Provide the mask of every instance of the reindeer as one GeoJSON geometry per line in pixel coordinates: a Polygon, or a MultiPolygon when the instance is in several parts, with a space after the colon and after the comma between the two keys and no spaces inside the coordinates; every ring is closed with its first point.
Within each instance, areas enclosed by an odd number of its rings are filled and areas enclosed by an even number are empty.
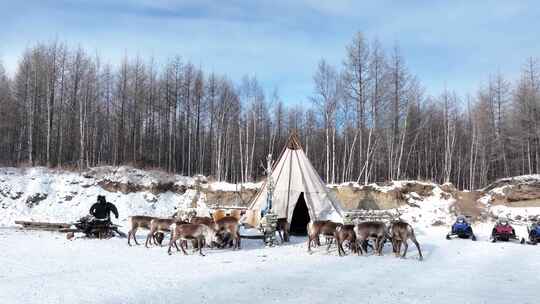
{"type": "MultiPolygon", "coordinates": [[[[209,217],[202,217],[192,216],[189,222],[192,224],[200,224],[205,225],[212,228],[214,225],[215,224],[213,218],[209,217]]],[[[197,241],[193,239],[192,244],[194,248],[198,248],[197,241]]],[[[212,242],[207,245],[212,246],[213,246],[212,242]]]]}
{"type": "Polygon", "coordinates": [[[391,224],[390,233],[392,240],[393,250],[397,258],[400,256],[401,246],[403,243],[404,247],[404,251],[401,257],[405,259],[408,248],[408,244],[407,241],[410,239],[415,245],[419,253],[419,261],[423,260],[423,256],[418,242],[415,236],[414,230],[411,225],[401,220],[397,220],[391,224]]]}
{"type": "Polygon", "coordinates": [[[281,240],[281,242],[289,242],[289,235],[290,225],[287,220],[287,218],[279,218],[277,221],[277,227],[276,227],[281,240]]]}
{"type": "MultiPolygon", "coordinates": [[[[223,239],[226,239],[226,236],[230,236],[232,238],[233,246],[233,250],[240,249],[241,242],[240,238],[239,229],[239,222],[237,218],[230,216],[225,216],[215,221],[214,228],[215,231],[222,236],[223,239]]],[[[229,243],[227,240],[225,243],[229,243]]]]}
{"type": "Polygon", "coordinates": [[[153,240],[155,245],[159,245],[158,244],[154,238],[155,234],[158,232],[171,232],[171,225],[176,224],[186,224],[187,222],[174,218],[153,218],[150,222],[150,230],[147,236],[145,244],[145,247],[148,248],[148,244],[153,242],[151,241],[153,240]]]}
{"type": "Polygon", "coordinates": [[[184,254],[187,255],[187,253],[184,247],[188,240],[196,240],[198,249],[201,256],[205,256],[202,252],[202,248],[205,242],[209,242],[210,243],[215,241],[216,232],[210,227],[206,225],[202,224],[175,224],[172,228],[173,232],[172,233],[170,243],[169,241],[168,254],[170,255],[172,254],[171,250],[173,243],[176,248],[178,252],[181,249],[184,254]],[[180,240],[180,249],[178,248],[177,241],[180,240]]]}
{"type": "Polygon", "coordinates": [[[200,217],[194,216],[193,218],[192,216],[189,222],[192,224],[203,224],[209,227],[213,227],[214,223],[214,222],[213,218],[209,217],[200,217]]]}
{"type": "Polygon", "coordinates": [[[130,224],[130,229],[128,233],[128,245],[131,246],[130,240],[132,237],[136,245],[139,245],[136,238],[136,233],[138,229],[139,228],[150,229],[150,223],[153,218],[154,220],[154,217],[148,216],[129,216],[128,220],[130,224]]]}
{"type": "Polygon", "coordinates": [[[337,227],[343,224],[336,223],[328,220],[321,221],[312,221],[307,225],[308,239],[308,252],[311,252],[311,245],[313,241],[316,246],[321,246],[319,236],[321,234],[327,238],[328,247],[327,250],[331,249],[330,248],[331,243],[332,242],[328,243],[328,238],[333,237],[337,227]]]}
{"type": "Polygon", "coordinates": [[[356,240],[356,234],[354,231],[354,225],[342,225],[337,227],[334,236],[335,239],[337,244],[339,257],[340,256],[345,255],[347,254],[343,248],[343,242],[348,241],[351,249],[353,253],[357,251],[356,240]]]}
{"type": "Polygon", "coordinates": [[[375,241],[374,251],[379,255],[382,255],[382,250],[387,234],[387,229],[386,225],[382,222],[372,221],[367,222],[363,222],[358,224],[354,226],[354,232],[356,233],[357,241],[360,245],[360,246],[357,245],[359,255],[364,253],[364,250],[367,255],[367,246],[364,246],[369,238],[373,238],[375,241]]]}

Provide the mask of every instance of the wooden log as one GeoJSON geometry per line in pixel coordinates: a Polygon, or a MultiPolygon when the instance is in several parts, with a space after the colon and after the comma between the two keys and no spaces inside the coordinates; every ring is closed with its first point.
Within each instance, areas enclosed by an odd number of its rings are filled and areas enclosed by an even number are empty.
{"type": "Polygon", "coordinates": [[[19,227],[16,229],[21,230],[31,230],[48,231],[53,231],[57,232],[61,230],[59,228],[41,227],[26,226],[24,227],[19,227]]]}
{"type": "Polygon", "coordinates": [[[21,221],[17,220],[16,219],[15,224],[25,225],[40,226],[48,226],[61,227],[65,227],[67,228],[71,226],[71,223],[58,223],[44,222],[26,221],[21,221]]]}
{"type": "Polygon", "coordinates": [[[44,222],[24,221],[15,221],[15,224],[21,225],[24,229],[40,230],[53,231],[65,228],[69,228],[73,224],[67,223],[50,223],[44,222]]]}
{"type": "Polygon", "coordinates": [[[72,232],[73,233],[78,232],[82,232],[82,230],[75,228],[63,228],[65,229],[61,229],[57,231],[64,233],[68,233],[72,232]]]}

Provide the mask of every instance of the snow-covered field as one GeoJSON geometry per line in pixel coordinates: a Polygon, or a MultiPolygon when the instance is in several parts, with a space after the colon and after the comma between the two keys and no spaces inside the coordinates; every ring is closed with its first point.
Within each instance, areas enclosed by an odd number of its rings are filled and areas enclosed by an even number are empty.
{"type": "MultiPolygon", "coordinates": [[[[244,240],[242,250],[206,250],[207,256],[175,254],[168,256],[165,248],[128,247],[126,239],[97,240],[79,239],[68,241],[64,234],[13,229],[16,219],[61,222],[73,222],[86,213],[98,194],[103,195],[116,204],[120,212],[120,220],[113,220],[127,230],[127,216],[137,214],[168,216],[177,209],[191,208],[204,215],[209,213],[204,194],[196,192],[195,179],[156,171],[144,171],[127,167],[100,167],[83,174],[40,168],[0,168],[0,303],[240,303],[500,303],[536,303],[539,298],[540,246],[521,245],[516,243],[489,243],[488,238],[492,225],[491,219],[473,224],[479,241],[444,239],[454,216],[451,211],[455,198],[435,183],[430,195],[422,196],[414,192],[405,193],[407,204],[396,210],[415,227],[425,258],[421,263],[415,247],[410,244],[408,258],[396,259],[387,245],[384,256],[356,256],[338,257],[335,247],[328,253],[321,247],[312,255],[306,252],[305,238],[293,238],[292,244],[267,249],[258,240],[244,240]],[[135,190],[111,192],[102,187],[104,183],[140,188],[135,190]],[[154,191],[156,185],[172,185],[173,190],[154,191]]],[[[503,191],[503,186],[489,190],[480,200],[489,214],[525,219],[540,214],[540,207],[514,207],[490,204],[490,196],[503,191]]],[[[201,185],[211,191],[237,191],[238,185],[214,182],[201,185]]],[[[403,186],[406,181],[397,181],[388,186],[369,185],[385,192],[403,186]]],[[[526,236],[525,222],[517,220],[515,227],[519,237],[526,236]]],[[[245,184],[241,187],[256,189],[261,184],[245,184]]],[[[138,239],[143,240],[145,232],[140,230],[138,239]]]]}
{"type": "Polygon", "coordinates": [[[259,240],[245,240],[241,251],[206,249],[207,256],[175,254],[168,256],[165,248],[128,247],[125,239],[97,240],[77,239],[69,242],[63,234],[43,232],[24,232],[11,229],[0,229],[0,303],[399,303],[536,303],[540,295],[538,274],[540,269],[540,247],[513,243],[490,243],[487,239],[488,225],[476,227],[480,240],[476,242],[468,240],[445,240],[446,229],[433,227],[428,230],[416,231],[426,260],[419,262],[416,249],[412,246],[406,259],[395,258],[386,246],[384,256],[354,256],[338,257],[335,248],[328,254],[324,248],[317,248],[314,254],[306,253],[305,238],[293,238],[292,244],[271,248],[264,248],[259,240]]]}

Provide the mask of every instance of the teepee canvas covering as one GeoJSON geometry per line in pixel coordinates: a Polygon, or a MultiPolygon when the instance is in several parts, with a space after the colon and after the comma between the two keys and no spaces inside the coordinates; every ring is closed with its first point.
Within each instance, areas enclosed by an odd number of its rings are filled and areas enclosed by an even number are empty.
{"type": "MultiPolygon", "coordinates": [[[[286,147],[282,153],[280,158],[274,166],[272,171],[272,175],[274,183],[274,189],[272,199],[272,211],[278,215],[278,218],[286,218],[290,224],[293,220],[293,214],[297,203],[303,199],[307,208],[310,220],[331,220],[337,222],[342,222],[342,216],[343,212],[340,204],[334,196],[327,188],[305,154],[296,136],[291,134],[286,147]]],[[[267,203],[268,187],[268,181],[266,181],[259,192],[252,201],[249,207],[255,217],[259,217],[261,209],[265,208],[267,203]]]]}

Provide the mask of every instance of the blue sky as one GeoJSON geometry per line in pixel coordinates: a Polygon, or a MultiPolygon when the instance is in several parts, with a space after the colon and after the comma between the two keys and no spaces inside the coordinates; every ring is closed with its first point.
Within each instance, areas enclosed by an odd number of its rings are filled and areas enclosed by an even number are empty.
{"type": "Polygon", "coordinates": [[[28,0],[22,1],[0,0],[2,27],[0,31],[0,58],[10,73],[14,71],[22,51],[38,41],[51,41],[56,37],[74,47],[80,44],[90,52],[98,52],[104,60],[117,64],[125,53],[133,57],[137,55],[163,62],[170,56],[179,55],[205,70],[228,74],[233,80],[239,81],[244,74],[256,75],[269,95],[276,86],[281,97],[287,103],[306,103],[313,91],[312,76],[320,57],[333,64],[340,65],[344,57],[345,47],[357,31],[362,31],[368,39],[378,38],[388,50],[398,43],[411,72],[419,77],[428,95],[439,95],[445,86],[461,95],[472,93],[493,74],[500,70],[512,80],[517,78],[524,60],[530,56],[540,57],[540,4],[536,1],[330,1],[306,0],[219,1],[199,0],[178,1],[166,0],[82,0],[70,1],[28,0]]]}

